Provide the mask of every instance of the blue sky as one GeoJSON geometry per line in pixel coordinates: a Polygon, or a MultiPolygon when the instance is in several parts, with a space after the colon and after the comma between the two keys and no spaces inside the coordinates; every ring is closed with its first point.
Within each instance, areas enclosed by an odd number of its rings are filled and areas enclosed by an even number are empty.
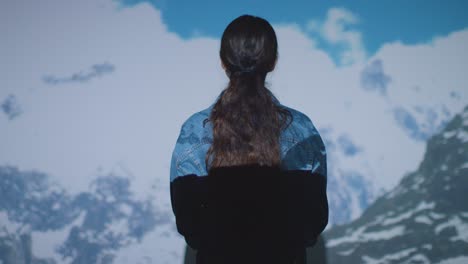
{"type": "MultiPolygon", "coordinates": [[[[451,32],[468,27],[468,1],[459,0],[441,1],[425,1],[421,0],[407,1],[403,0],[387,1],[365,1],[361,0],[351,1],[313,1],[301,0],[290,3],[283,1],[254,0],[248,1],[219,1],[214,0],[200,1],[174,0],[115,0],[126,6],[130,6],[143,2],[149,2],[161,11],[163,20],[168,26],[169,31],[175,32],[183,38],[190,38],[197,35],[220,37],[225,27],[231,20],[244,13],[254,14],[263,17],[276,24],[287,23],[295,23],[305,29],[310,20],[324,20],[328,10],[333,7],[344,8],[358,17],[358,23],[347,26],[361,32],[364,47],[368,55],[374,54],[384,43],[398,41],[408,44],[424,43],[436,36],[444,36],[451,32]]],[[[320,46],[333,56],[336,48],[324,42],[318,42],[320,46]]]]}

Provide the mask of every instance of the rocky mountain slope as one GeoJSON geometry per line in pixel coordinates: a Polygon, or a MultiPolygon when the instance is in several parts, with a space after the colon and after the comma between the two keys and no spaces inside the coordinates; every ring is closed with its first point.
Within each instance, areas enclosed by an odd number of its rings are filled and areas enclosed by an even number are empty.
{"type": "MultiPolygon", "coordinates": [[[[425,156],[417,170],[404,176],[398,185],[392,190],[375,201],[363,214],[360,218],[348,224],[334,227],[325,233],[328,258],[328,263],[445,263],[468,263],[468,105],[461,113],[456,115],[441,132],[428,139],[425,156]]],[[[405,150],[405,146],[401,146],[402,154],[405,150]]]]}

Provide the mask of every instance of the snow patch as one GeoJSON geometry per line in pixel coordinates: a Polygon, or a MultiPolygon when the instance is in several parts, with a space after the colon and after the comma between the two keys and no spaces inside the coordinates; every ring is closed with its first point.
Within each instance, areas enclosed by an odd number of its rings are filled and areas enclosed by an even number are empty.
{"type": "Polygon", "coordinates": [[[365,264],[375,264],[388,263],[392,263],[408,256],[414,252],[417,251],[414,247],[409,249],[403,250],[392,254],[388,254],[384,256],[381,258],[375,259],[365,255],[361,257],[365,264]]]}
{"type": "Polygon", "coordinates": [[[420,223],[429,225],[433,223],[431,219],[428,216],[424,215],[419,215],[421,216],[417,216],[414,220],[416,223],[420,223]]]}
{"type": "Polygon", "coordinates": [[[412,184],[411,189],[416,191],[419,190],[420,190],[420,186],[423,182],[424,184],[424,177],[422,175],[418,175],[415,179],[415,181],[413,185],[412,184]]]}
{"type": "Polygon", "coordinates": [[[386,198],[390,199],[395,197],[399,195],[401,195],[407,192],[407,189],[402,186],[403,185],[398,185],[396,188],[387,194],[386,193],[386,198]]]}
{"type": "Polygon", "coordinates": [[[456,135],[457,131],[448,131],[443,133],[443,137],[446,139],[450,138],[456,135]]]}
{"type": "Polygon", "coordinates": [[[20,224],[9,220],[8,215],[5,211],[0,211],[0,237],[2,236],[6,236],[10,234],[15,234],[19,232],[19,231],[23,226],[23,224],[20,224]]]}
{"type": "Polygon", "coordinates": [[[132,207],[131,207],[127,204],[122,204],[119,206],[120,212],[121,212],[127,216],[130,216],[133,210],[132,207]]]}
{"type": "Polygon", "coordinates": [[[430,212],[429,215],[430,215],[432,219],[437,220],[439,220],[445,217],[445,215],[443,214],[432,212],[430,212]]]}
{"type": "Polygon", "coordinates": [[[115,235],[119,236],[123,236],[128,238],[130,237],[129,234],[130,233],[128,219],[118,219],[120,220],[115,220],[109,223],[106,223],[106,228],[105,226],[106,233],[115,235]]]}
{"type": "Polygon", "coordinates": [[[392,218],[385,219],[382,223],[383,226],[391,225],[399,222],[403,220],[407,219],[411,217],[416,213],[423,210],[432,209],[435,207],[435,203],[434,202],[428,203],[425,201],[421,201],[416,208],[405,213],[404,213],[392,218]]]}
{"type": "Polygon", "coordinates": [[[81,211],[81,214],[71,223],[67,226],[59,230],[54,231],[40,232],[35,231],[31,233],[32,249],[33,255],[39,258],[52,258],[56,261],[60,261],[62,264],[62,256],[56,252],[57,247],[65,242],[69,235],[72,228],[76,226],[81,226],[84,220],[86,213],[81,211]]]}
{"type": "Polygon", "coordinates": [[[353,253],[354,251],[354,247],[353,249],[342,251],[336,253],[343,256],[347,256],[353,253]]]}
{"type": "Polygon", "coordinates": [[[468,119],[464,119],[463,122],[463,126],[465,126],[463,127],[468,126],[468,119]]]}
{"type": "Polygon", "coordinates": [[[457,257],[444,260],[436,264],[464,264],[468,263],[468,256],[461,256],[457,257]]]}
{"type": "Polygon", "coordinates": [[[413,214],[415,212],[411,211],[407,211],[409,212],[404,213],[392,218],[385,219],[382,223],[383,226],[391,225],[399,222],[406,219],[410,218],[413,214]]]}
{"type": "Polygon", "coordinates": [[[367,227],[363,226],[358,229],[351,234],[345,234],[345,236],[340,238],[330,240],[326,242],[327,247],[332,247],[336,246],[340,244],[346,243],[361,242],[359,243],[379,240],[387,240],[397,236],[400,236],[404,234],[405,228],[404,226],[396,226],[387,230],[373,232],[365,233],[364,232],[367,227]]]}
{"type": "Polygon", "coordinates": [[[115,252],[115,258],[114,263],[117,264],[142,263],[183,263],[185,252],[185,248],[186,244],[184,238],[180,235],[168,225],[158,228],[146,234],[141,243],[134,243],[128,246],[122,248],[115,252]],[[159,245],[156,247],[153,245],[159,245]]]}
{"type": "Polygon", "coordinates": [[[447,222],[440,224],[435,227],[435,231],[437,235],[438,234],[443,230],[450,227],[454,227],[455,228],[457,232],[457,236],[451,237],[450,240],[452,241],[456,241],[460,240],[463,241],[468,242],[468,223],[463,222],[458,216],[455,216],[451,218],[447,222]]]}
{"type": "Polygon", "coordinates": [[[468,142],[468,132],[467,132],[463,130],[459,130],[459,132],[457,134],[457,138],[460,139],[463,143],[468,142]]]}
{"type": "Polygon", "coordinates": [[[419,254],[414,255],[410,257],[410,258],[405,261],[405,263],[412,263],[425,264],[429,264],[432,262],[424,255],[419,253],[419,254]]]}
{"type": "Polygon", "coordinates": [[[428,250],[432,250],[432,248],[433,248],[431,244],[426,244],[422,246],[422,248],[428,250]]]}

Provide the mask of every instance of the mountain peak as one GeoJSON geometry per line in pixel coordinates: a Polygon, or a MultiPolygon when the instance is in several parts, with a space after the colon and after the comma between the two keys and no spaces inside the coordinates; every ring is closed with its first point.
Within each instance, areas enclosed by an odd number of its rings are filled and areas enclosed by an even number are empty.
{"type": "Polygon", "coordinates": [[[462,112],[456,115],[445,127],[442,131],[429,139],[423,160],[417,170],[404,176],[398,185],[392,190],[378,199],[363,214],[360,218],[349,224],[336,227],[325,233],[330,262],[336,263],[437,263],[445,260],[465,258],[468,262],[468,203],[466,203],[466,188],[468,184],[468,104],[462,112]]]}

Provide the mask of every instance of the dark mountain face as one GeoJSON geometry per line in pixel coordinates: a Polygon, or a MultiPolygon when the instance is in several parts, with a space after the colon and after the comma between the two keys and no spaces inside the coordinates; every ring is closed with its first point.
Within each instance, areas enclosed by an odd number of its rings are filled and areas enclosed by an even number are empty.
{"type": "MultiPolygon", "coordinates": [[[[463,112],[455,116],[447,125],[443,131],[435,135],[428,140],[425,156],[417,170],[404,176],[400,183],[391,191],[378,199],[364,213],[360,218],[350,224],[334,227],[325,233],[329,263],[468,263],[468,105],[463,112]]],[[[406,151],[402,145],[401,152],[406,151]]]]}

